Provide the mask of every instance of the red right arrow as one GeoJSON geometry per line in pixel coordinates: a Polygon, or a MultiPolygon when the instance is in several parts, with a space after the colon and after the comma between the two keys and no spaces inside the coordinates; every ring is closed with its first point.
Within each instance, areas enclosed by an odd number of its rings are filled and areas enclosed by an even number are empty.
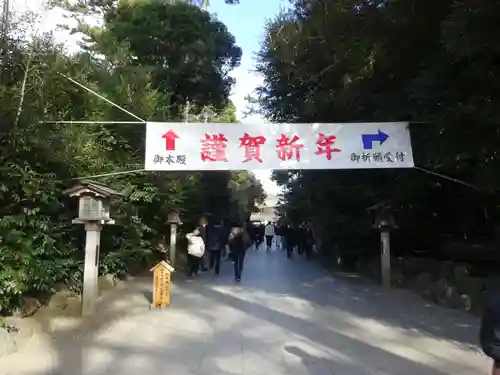
{"type": "Polygon", "coordinates": [[[165,149],[168,151],[175,151],[175,140],[179,138],[179,136],[171,130],[169,130],[169,131],[164,134],[163,134],[162,138],[165,139],[165,149]]]}

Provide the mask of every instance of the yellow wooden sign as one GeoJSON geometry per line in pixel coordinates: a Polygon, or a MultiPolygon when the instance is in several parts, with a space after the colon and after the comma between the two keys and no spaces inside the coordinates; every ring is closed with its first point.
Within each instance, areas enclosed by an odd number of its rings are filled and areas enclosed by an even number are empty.
{"type": "Polygon", "coordinates": [[[153,300],[151,308],[165,308],[169,306],[171,302],[171,273],[175,270],[170,264],[163,260],[150,270],[153,272],[153,300]]]}

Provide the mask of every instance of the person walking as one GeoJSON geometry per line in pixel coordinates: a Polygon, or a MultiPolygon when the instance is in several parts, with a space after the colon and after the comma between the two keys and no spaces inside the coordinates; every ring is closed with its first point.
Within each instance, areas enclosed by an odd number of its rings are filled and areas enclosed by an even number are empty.
{"type": "Polygon", "coordinates": [[[281,248],[284,252],[286,249],[286,233],[287,225],[283,224],[281,226],[281,248]]]}
{"type": "Polygon", "coordinates": [[[248,228],[248,233],[252,242],[253,247],[254,245],[255,251],[256,251],[258,247],[258,228],[256,225],[250,224],[248,228]]]}
{"type": "Polygon", "coordinates": [[[282,246],[283,231],[281,225],[277,224],[276,226],[275,224],[275,237],[276,249],[284,249],[282,246]]]}
{"type": "Polygon", "coordinates": [[[311,226],[308,224],[306,224],[304,230],[304,232],[305,252],[307,260],[312,258],[313,248],[315,240],[314,239],[314,235],[311,226]]]}
{"type": "Polygon", "coordinates": [[[219,225],[215,225],[211,224],[213,225],[208,225],[206,235],[206,247],[208,251],[209,255],[209,266],[210,270],[214,270],[214,273],[217,277],[220,273],[220,265],[221,261],[223,244],[222,237],[222,227],[219,225]]]}
{"type": "Polygon", "coordinates": [[[237,221],[234,224],[229,235],[228,240],[228,244],[233,257],[234,265],[234,273],[236,282],[240,282],[241,280],[246,252],[248,247],[251,246],[251,240],[246,229],[241,222],[237,221]]]}
{"type": "Polygon", "coordinates": [[[306,249],[306,232],[307,232],[304,224],[302,223],[296,230],[296,238],[297,244],[298,254],[302,256],[305,253],[306,249]]]}
{"type": "Polygon", "coordinates": [[[198,227],[192,232],[187,234],[186,237],[188,241],[188,273],[190,277],[198,275],[199,270],[199,264],[201,258],[205,252],[205,244],[201,236],[198,227]]]}
{"type": "Polygon", "coordinates": [[[264,231],[266,242],[266,247],[267,251],[270,251],[272,247],[273,239],[275,235],[275,226],[272,224],[274,223],[269,222],[265,227],[264,231]]]}
{"type": "Polygon", "coordinates": [[[264,237],[265,231],[263,222],[262,224],[261,222],[257,228],[257,235],[256,250],[258,250],[263,242],[264,241],[264,237]]]}
{"type": "Polygon", "coordinates": [[[293,251],[296,245],[296,232],[295,228],[291,225],[287,225],[285,229],[285,243],[287,254],[287,258],[291,258],[292,257],[293,251]]]}
{"type": "Polygon", "coordinates": [[[228,238],[231,228],[228,222],[224,219],[221,223],[220,233],[222,252],[222,259],[225,260],[230,259],[230,254],[228,244],[228,238]]]}
{"type": "Polygon", "coordinates": [[[488,302],[483,312],[480,331],[480,343],[484,353],[493,360],[492,375],[500,375],[500,292],[496,292],[488,302]]]}
{"type": "MultiPolygon", "coordinates": [[[[207,237],[208,227],[208,220],[206,216],[202,216],[199,221],[199,224],[198,228],[200,235],[200,236],[203,240],[206,248],[208,239],[207,237]]],[[[208,264],[209,260],[207,259],[208,255],[209,254],[205,252],[203,256],[201,258],[199,262],[200,272],[204,272],[208,270],[208,264]]]]}

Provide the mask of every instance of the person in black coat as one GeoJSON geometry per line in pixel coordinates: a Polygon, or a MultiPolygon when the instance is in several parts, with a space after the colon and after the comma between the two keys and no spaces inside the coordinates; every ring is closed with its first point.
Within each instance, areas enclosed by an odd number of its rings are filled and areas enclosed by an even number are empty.
{"type": "Polygon", "coordinates": [[[301,224],[296,230],[296,241],[299,255],[303,255],[306,251],[307,234],[307,230],[305,226],[305,224],[301,224]]]}
{"type": "MultiPolygon", "coordinates": [[[[208,232],[208,221],[207,217],[203,216],[202,216],[199,221],[198,228],[200,235],[205,243],[205,247],[207,247],[208,240],[207,236],[208,232]]],[[[208,264],[209,260],[208,257],[209,255],[207,251],[206,251],[203,256],[200,260],[199,264],[200,268],[200,271],[204,272],[208,270],[208,264]]]]}
{"type": "Polygon", "coordinates": [[[209,254],[209,261],[210,269],[215,271],[214,272],[217,277],[220,272],[220,266],[222,255],[222,251],[226,243],[227,237],[223,239],[224,233],[222,225],[217,225],[211,224],[207,226],[206,235],[206,249],[209,254]]]}
{"type": "Polygon", "coordinates": [[[257,249],[264,241],[265,229],[265,225],[262,223],[259,224],[257,231],[257,249]]]}
{"type": "Polygon", "coordinates": [[[493,360],[493,366],[492,375],[500,375],[500,292],[496,292],[485,307],[481,321],[480,336],[480,344],[485,354],[493,360]]]}
{"type": "Polygon", "coordinates": [[[222,254],[223,259],[226,259],[230,257],[230,252],[225,250],[229,249],[228,248],[228,238],[231,228],[230,224],[225,220],[223,220],[222,223],[220,230],[221,234],[221,238],[222,254]]]}
{"type": "Polygon", "coordinates": [[[247,227],[240,221],[234,221],[231,231],[229,235],[228,242],[233,258],[234,264],[235,280],[240,283],[242,274],[246,252],[248,247],[251,246],[251,240],[248,234],[247,227]]]}
{"type": "Polygon", "coordinates": [[[296,229],[291,225],[287,225],[284,230],[285,244],[286,249],[287,253],[287,257],[290,258],[292,257],[292,254],[297,242],[296,229]]]}
{"type": "Polygon", "coordinates": [[[312,256],[312,252],[314,244],[314,235],[312,230],[310,226],[306,225],[304,228],[304,239],[305,253],[307,258],[310,259],[312,256]]]}
{"type": "Polygon", "coordinates": [[[258,229],[256,225],[252,224],[250,224],[248,228],[248,233],[251,239],[253,245],[257,248],[258,236],[258,229]]]}

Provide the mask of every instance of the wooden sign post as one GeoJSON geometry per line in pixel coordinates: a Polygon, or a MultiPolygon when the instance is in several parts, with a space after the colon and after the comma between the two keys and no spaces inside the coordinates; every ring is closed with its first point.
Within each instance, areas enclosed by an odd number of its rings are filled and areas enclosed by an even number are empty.
{"type": "Polygon", "coordinates": [[[153,299],[152,303],[151,308],[164,308],[168,307],[171,303],[171,273],[175,270],[170,264],[163,260],[150,270],[153,272],[153,299]]]}

